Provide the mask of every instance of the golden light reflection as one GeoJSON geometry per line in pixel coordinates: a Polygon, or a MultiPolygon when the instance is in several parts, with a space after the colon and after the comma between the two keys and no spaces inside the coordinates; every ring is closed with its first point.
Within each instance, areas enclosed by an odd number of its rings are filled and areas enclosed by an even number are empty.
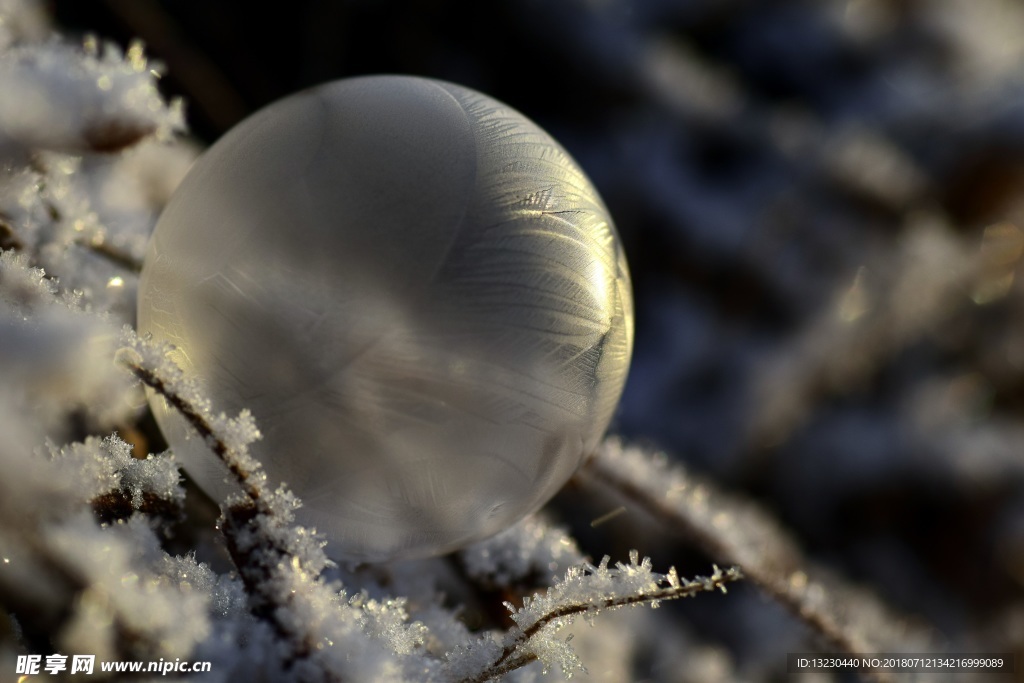
{"type": "Polygon", "coordinates": [[[627,508],[624,506],[619,506],[619,507],[591,521],[590,526],[594,528],[603,524],[626,512],[627,508]]]}
{"type": "Polygon", "coordinates": [[[847,323],[854,322],[870,310],[871,306],[868,294],[864,285],[864,277],[865,269],[862,265],[857,271],[853,281],[847,290],[840,297],[837,308],[837,314],[840,320],[847,323]]]}
{"type": "Polygon", "coordinates": [[[133,41],[130,45],[126,53],[126,60],[130,63],[133,70],[138,73],[145,71],[147,67],[147,61],[145,57],[144,50],[142,43],[138,41],[133,41]]]}
{"type": "Polygon", "coordinates": [[[1014,280],[1016,267],[1024,251],[1024,231],[1011,222],[1001,222],[988,226],[984,231],[981,245],[979,278],[972,293],[972,300],[979,305],[991,303],[1007,295],[1011,290],[1014,280]]]}

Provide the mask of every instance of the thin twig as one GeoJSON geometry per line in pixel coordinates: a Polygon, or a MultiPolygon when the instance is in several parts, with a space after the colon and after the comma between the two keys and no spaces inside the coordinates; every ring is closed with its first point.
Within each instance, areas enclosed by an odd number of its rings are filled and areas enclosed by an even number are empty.
{"type": "MultiPolygon", "coordinates": [[[[247,529],[261,516],[274,516],[276,512],[267,501],[262,489],[253,480],[253,473],[241,467],[238,456],[196,407],[176,391],[156,372],[133,360],[123,359],[122,363],[141,381],[166,399],[175,410],[202,436],[218,458],[227,466],[246,495],[246,499],[232,505],[222,505],[222,521],[220,527],[226,541],[227,548],[250,598],[250,609],[255,616],[268,622],[278,636],[291,644],[291,651],[283,656],[283,664],[287,668],[311,656],[315,650],[315,642],[308,632],[283,619],[283,609],[295,596],[290,596],[284,604],[280,603],[271,588],[274,571],[280,566],[287,566],[301,560],[271,537],[262,535],[256,543],[243,543],[239,540],[247,529]]],[[[317,676],[309,680],[313,683],[340,683],[341,679],[332,672],[320,668],[317,676]]]]}
{"type": "Polygon", "coordinates": [[[20,250],[24,248],[24,243],[18,235],[7,217],[0,214],[0,250],[12,249],[16,250],[20,250]]]}
{"type": "Polygon", "coordinates": [[[141,273],[142,267],[142,262],[138,259],[128,252],[117,248],[105,242],[89,241],[84,240],[77,242],[87,249],[113,263],[135,274],[141,273]]]}
{"type": "MultiPolygon", "coordinates": [[[[712,484],[692,478],[682,467],[669,465],[657,456],[634,449],[624,449],[615,442],[608,442],[588,463],[582,472],[585,476],[615,491],[670,527],[687,535],[718,561],[739,566],[747,577],[836,648],[851,655],[872,655],[881,651],[871,641],[895,648],[899,641],[912,643],[917,651],[929,651],[931,638],[921,631],[910,627],[905,619],[895,614],[867,592],[845,585],[835,577],[828,577],[810,567],[793,539],[766,514],[751,503],[716,490],[712,484]]],[[[865,674],[882,683],[896,680],[886,672],[872,672],[865,674]]]]}
{"type": "Polygon", "coordinates": [[[169,522],[180,518],[183,513],[182,505],[178,502],[170,500],[151,492],[142,493],[140,502],[137,506],[129,493],[118,489],[103,494],[91,500],[90,504],[98,520],[102,523],[109,523],[130,518],[136,511],[148,516],[165,520],[169,522]]]}
{"type": "Polygon", "coordinates": [[[717,590],[726,591],[726,585],[742,579],[743,575],[738,568],[733,567],[723,572],[716,567],[711,577],[689,581],[677,586],[669,586],[653,592],[606,598],[593,602],[564,605],[541,616],[531,625],[519,633],[516,638],[507,644],[496,660],[474,676],[462,679],[459,683],[483,683],[497,678],[536,660],[536,654],[521,649],[527,642],[547,626],[559,619],[589,613],[602,609],[612,609],[632,605],[651,604],[694,596],[701,593],[717,590]]]}
{"type": "Polygon", "coordinates": [[[216,455],[229,469],[248,498],[254,502],[261,500],[262,490],[251,481],[249,473],[238,466],[237,459],[231,456],[229,446],[217,436],[206,418],[181,396],[170,388],[165,381],[152,370],[132,361],[124,361],[125,366],[143,383],[165,398],[177,412],[183,416],[189,423],[204,439],[216,455]]]}

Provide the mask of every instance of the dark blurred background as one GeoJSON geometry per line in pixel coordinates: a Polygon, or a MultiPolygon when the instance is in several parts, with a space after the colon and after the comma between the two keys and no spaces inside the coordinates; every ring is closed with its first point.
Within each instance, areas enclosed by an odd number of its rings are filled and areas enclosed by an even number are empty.
{"type": "MultiPolygon", "coordinates": [[[[615,429],[629,438],[660,446],[695,470],[759,501],[795,533],[813,558],[874,589],[892,608],[925,619],[954,647],[1016,650],[1024,640],[1024,291],[1017,277],[1024,240],[1024,7],[1014,0],[526,0],[491,2],[292,0],[285,4],[217,0],[52,0],[55,21],[66,33],[89,31],[124,44],[137,37],[167,66],[166,93],[185,97],[192,134],[207,144],[248,113],[293,91],[336,78],[387,71],[456,81],[505,101],[540,123],[576,157],[601,191],[617,223],[631,263],[637,304],[635,359],[615,429]]],[[[769,651],[807,635],[776,608],[749,591],[740,601],[679,607],[741,651],[769,651]]],[[[627,518],[576,531],[587,551],[620,555],[645,539],[627,518]]],[[[653,535],[641,552],[688,573],[705,570],[707,560],[684,542],[653,535]]],[[[571,490],[558,500],[563,517],[603,513],[571,490]]]]}

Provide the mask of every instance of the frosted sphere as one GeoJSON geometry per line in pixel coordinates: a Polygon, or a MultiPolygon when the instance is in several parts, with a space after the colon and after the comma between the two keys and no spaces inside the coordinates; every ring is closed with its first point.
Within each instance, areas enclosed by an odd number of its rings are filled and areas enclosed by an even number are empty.
{"type": "MultiPolygon", "coordinates": [[[[631,286],[623,253],[607,209],[584,173],[551,137],[514,109],[477,92],[449,83],[413,77],[387,76],[342,80],[300,93],[262,109],[225,135],[194,165],[159,219],[139,283],[138,329],[176,347],[172,358],[200,383],[219,411],[251,410],[264,436],[253,448],[273,483],[284,482],[303,500],[298,520],[323,532],[335,557],[379,560],[444,553],[502,530],[543,505],[568,479],[600,439],[618,402],[627,373],[632,343],[631,286]]],[[[198,484],[219,501],[233,490],[225,468],[162,398],[150,396],[156,418],[175,453],[198,484]]]]}

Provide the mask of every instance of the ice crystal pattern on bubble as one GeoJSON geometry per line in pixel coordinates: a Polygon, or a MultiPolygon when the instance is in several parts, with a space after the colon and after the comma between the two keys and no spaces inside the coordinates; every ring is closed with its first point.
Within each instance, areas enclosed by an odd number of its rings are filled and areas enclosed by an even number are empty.
{"type": "MultiPolygon", "coordinates": [[[[266,436],[252,448],[273,480],[287,482],[305,502],[298,518],[325,533],[337,555],[375,561],[445,553],[508,527],[549,500],[597,445],[618,402],[629,366],[633,320],[629,275],[615,228],[596,190],[568,154],[535,124],[500,102],[452,83],[402,76],[375,76],[334,81],[271,104],[231,130],[198,160],[159,219],[143,269],[139,289],[139,330],[174,345],[173,357],[225,411],[252,410],[266,436]]],[[[188,431],[179,416],[156,395],[153,412],[187,471],[215,498],[228,494],[223,468],[188,431]]]]}

